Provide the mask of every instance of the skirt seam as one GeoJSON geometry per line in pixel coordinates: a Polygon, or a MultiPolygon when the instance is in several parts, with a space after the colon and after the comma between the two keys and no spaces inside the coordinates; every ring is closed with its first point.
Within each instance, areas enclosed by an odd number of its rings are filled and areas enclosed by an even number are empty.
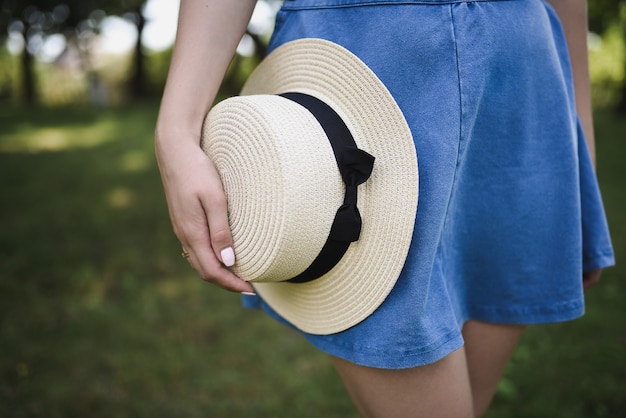
{"type": "Polygon", "coordinates": [[[391,0],[387,1],[383,0],[361,0],[345,1],[330,0],[325,2],[319,1],[310,1],[286,0],[281,8],[283,10],[289,10],[293,11],[302,10],[330,9],[335,8],[366,7],[371,6],[393,6],[412,5],[435,6],[442,6],[465,3],[486,2],[523,1],[521,0],[445,0],[441,1],[435,0],[391,0]]]}

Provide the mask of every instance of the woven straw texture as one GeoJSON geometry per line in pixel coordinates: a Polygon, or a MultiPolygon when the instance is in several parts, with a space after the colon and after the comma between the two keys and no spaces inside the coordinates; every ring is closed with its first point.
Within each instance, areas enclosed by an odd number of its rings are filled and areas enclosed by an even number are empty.
{"type": "Polygon", "coordinates": [[[329,334],[342,331],[364,320],[382,303],[393,287],[403,266],[411,240],[418,199],[418,173],[416,153],[410,130],[400,110],[391,95],[369,68],[350,52],[334,43],[317,39],[301,39],[283,45],[270,54],[249,77],[240,97],[228,99],[212,109],[205,122],[202,147],[215,163],[223,182],[229,205],[229,215],[237,260],[234,270],[240,277],[252,281],[257,292],[275,311],[301,330],[313,334],[329,334]],[[358,146],[376,157],[372,176],[358,190],[358,205],[363,221],[360,239],[352,244],[340,262],[327,274],[311,282],[299,284],[277,283],[295,276],[306,268],[318,254],[326,239],[336,211],[343,201],[344,189],[331,148],[318,122],[304,108],[282,97],[268,96],[286,92],[299,92],[317,97],[332,107],[342,118],[350,130],[358,146]]]}

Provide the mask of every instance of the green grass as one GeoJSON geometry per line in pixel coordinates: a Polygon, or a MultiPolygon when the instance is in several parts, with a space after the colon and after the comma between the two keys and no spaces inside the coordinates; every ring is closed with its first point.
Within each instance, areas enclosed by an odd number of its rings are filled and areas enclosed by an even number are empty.
{"type": "Polygon", "coordinates": [[[300,337],[259,314],[240,309],[239,296],[221,291],[200,281],[180,256],[180,248],[171,230],[152,148],[152,132],[157,107],[147,106],[103,111],[81,108],[47,109],[2,109],[0,152],[1,191],[0,277],[0,417],[143,417],[200,416],[231,417],[284,416],[288,399],[289,409],[299,416],[348,415],[353,411],[328,359],[308,346],[300,337]],[[51,131],[56,140],[45,142],[51,131]]]}
{"type": "MultiPolygon", "coordinates": [[[[121,109],[97,110],[86,107],[47,109],[0,108],[0,386],[0,417],[356,417],[354,410],[327,356],[311,348],[300,336],[256,312],[241,310],[238,295],[226,293],[201,282],[180,256],[180,248],[171,230],[152,148],[152,134],[157,106],[145,104],[121,109]]],[[[498,391],[490,417],[618,417],[626,408],[626,314],[622,297],[626,292],[625,270],[621,267],[606,270],[602,284],[588,293],[587,315],[579,321],[531,328],[517,352],[498,391]]],[[[618,256],[626,251],[625,233],[626,125],[607,113],[598,115],[598,155],[600,179],[618,256]]]]}

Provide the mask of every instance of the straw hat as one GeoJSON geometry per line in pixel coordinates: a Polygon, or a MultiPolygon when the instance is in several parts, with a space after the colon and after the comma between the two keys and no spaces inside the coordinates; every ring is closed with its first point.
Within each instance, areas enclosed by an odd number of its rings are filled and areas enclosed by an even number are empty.
{"type": "Polygon", "coordinates": [[[416,212],[418,193],[417,158],[410,130],[398,106],[384,85],[360,59],[339,45],[321,39],[301,39],[284,44],[272,52],[250,76],[240,96],[227,99],[217,104],[208,114],[203,127],[202,146],[219,171],[227,197],[236,261],[233,272],[253,284],[258,294],[279,314],[302,331],[314,334],[331,334],[350,328],[368,317],[386,298],[400,274],[410,245],[416,212]],[[351,165],[361,166],[360,179],[349,186],[346,173],[351,165]],[[351,137],[354,145],[337,145],[332,137],[351,137]],[[312,280],[299,283],[287,281],[303,274],[312,280]],[[350,227],[342,228],[346,211],[350,227]],[[351,224],[358,223],[359,211],[362,222],[360,228],[351,224]],[[315,273],[326,272],[320,277],[314,278],[315,273]]]}

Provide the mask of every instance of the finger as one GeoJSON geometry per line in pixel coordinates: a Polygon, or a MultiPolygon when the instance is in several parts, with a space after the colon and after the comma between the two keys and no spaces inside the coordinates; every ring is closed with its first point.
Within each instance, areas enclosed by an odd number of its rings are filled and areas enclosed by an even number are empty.
{"type": "Polygon", "coordinates": [[[221,182],[216,183],[213,187],[213,194],[204,197],[202,204],[207,216],[207,221],[209,230],[211,247],[214,253],[225,267],[232,267],[235,263],[235,255],[233,247],[233,240],[228,218],[228,213],[227,200],[223,190],[221,182]]]}
{"type": "Polygon", "coordinates": [[[189,254],[188,260],[190,264],[198,274],[201,279],[226,290],[241,293],[255,293],[254,289],[251,284],[245,281],[237,276],[221,264],[215,255],[207,239],[202,241],[192,241],[184,248],[189,248],[187,251],[189,254]]]}
{"type": "Polygon", "coordinates": [[[584,290],[586,290],[594,286],[600,282],[602,271],[602,269],[595,269],[597,270],[592,270],[588,272],[583,273],[583,286],[584,290]]]}
{"type": "Polygon", "coordinates": [[[184,249],[189,255],[187,259],[190,264],[202,279],[224,289],[235,292],[254,292],[253,287],[248,283],[237,276],[224,267],[213,251],[210,241],[210,235],[205,213],[198,201],[197,206],[195,210],[185,216],[187,223],[178,223],[179,227],[175,228],[178,237],[184,249]]]}

